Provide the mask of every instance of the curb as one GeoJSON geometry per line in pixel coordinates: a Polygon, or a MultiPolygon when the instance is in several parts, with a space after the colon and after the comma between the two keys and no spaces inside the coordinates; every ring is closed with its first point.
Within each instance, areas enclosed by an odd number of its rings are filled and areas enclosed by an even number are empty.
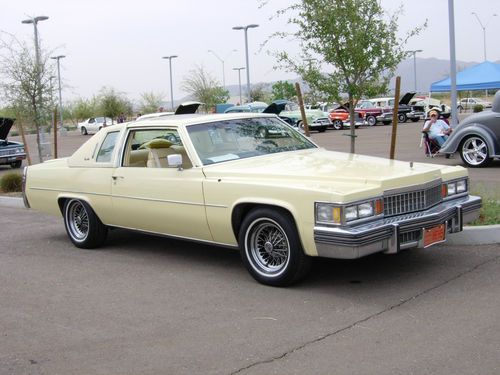
{"type": "MultiPolygon", "coordinates": [[[[481,245],[500,244],[500,225],[490,225],[488,226],[478,226],[464,227],[464,231],[453,234],[453,236],[448,237],[444,245],[481,245]]],[[[0,196],[0,206],[18,208],[24,208],[23,199],[18,197],[10,197],[0,196]]]]}

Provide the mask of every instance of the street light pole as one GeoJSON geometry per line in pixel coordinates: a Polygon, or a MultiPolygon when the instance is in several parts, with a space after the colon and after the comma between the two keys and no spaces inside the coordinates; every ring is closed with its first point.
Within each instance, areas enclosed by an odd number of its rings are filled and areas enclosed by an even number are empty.
{"type": "Polygon", "coordinates": [[[58,81],[59,101],[60,126],[62,127],[63,125],[63,116],[62,97],[61,83],[60,64],[60,59],[65,58],[65,56],[63,55],[58,55],[50,58],[53,59],[57,60],[58,81]]]}
{"type": "Polygon", "coordinates": [[[233,30],[244,30],[245,44],[246,65],[247,85],[247,92],[248,102],[251,102],[250,83],[249,61],[248,46],[248,38],[247,33],[249,28],[255,28],[259,26],[258,24],[248,24],[250,25],[242,26],[237,26],[233,27],[233,30]]]}
{"type": "Polygon", "coordinates": [[[40,60],[40,55],[39,46],[38,33],[37,26],[38,22],[43,21],[49,19],[49,17],[47,16],[36,16],[38,17],[33,17],[22,21],[23,24],[33,24],[34,28],[34,37],[35,49],[36,63],[39,70],[40,60]]]}
{"type": "Polygon", "coordinates": [[[36,69],[36,83],[37,87],[36,94],[37,109],[35,113],[35,123],[37,130],[37,140],[39,161],[42,162],[43,160],[42,151],[40,146],[41,142],[40,137],[40,114],[42,103],[42,95],[40,71],[40,56],[38,34],[37,26],[38,22],[43,21],[50,18],[47,16],[37,16],[22,21],[23,24],[33,24],[34,28],[34,41],[35,47],[36,69]]]}
{"type": "MultiPolygon", "coordinates": [[[[484,26],[476,12],[471,12],[471,14],[475,16],[479,23],[483,31],[483,45],[484,57],[484,61],[487,61],[486,42],[486,28],[487,24],[485,24],[484,26]]],[[[490,17],[494,17],[498,15],[497,14],[494,14],[490,17]]]]}
{"type": "Polygon", "coordinates": [[[223,59],[218,56],[213,50],[208,50],[208,52],[213,54],[222,64],[222,74],[223,84],[223,88],[225,88],[225,68],[224,64],[225,64],[223,59]]]}
{"type": "Polygon", "coordinates": [[[237,70],[238,72],[239,91],[240,103],[239,103],[241,106],[242,102],[242,98],[241,81],[241,70],[243,70],[246,68],[244,67],[240,67],[236,68],[233,68],[233,70],[237,70]]]}
{"type": "Polygon", "coordinates": [[[416,64],[416,53],[418,53],[424,51],[420,49],[418,50],[408,51],[408,52],[413,54],[414,72],[414,91],[417,92],[417,81],[416,64]]]}
{"type": "Polygon", "coordinates": [[[173,92],[172,73],[172,59],[179,57],[176,55],[172,55],[170,56],[165,56],[161,58],[164,59],[168,59],[169,61],[170,82],[171,100],[171,104],[172,112],[174,109],[174,103],[173,92]]]}

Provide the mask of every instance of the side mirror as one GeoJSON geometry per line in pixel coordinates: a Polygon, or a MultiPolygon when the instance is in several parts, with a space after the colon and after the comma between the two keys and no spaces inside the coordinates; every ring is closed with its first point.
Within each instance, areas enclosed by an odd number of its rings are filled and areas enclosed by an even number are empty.
{"type": "Polygon", "coordinates": [[[167,162],[169,167],[175,167],[179,169],[177,170],[182,170],[182,155],[180,154],[169,154],[171,155],[167,155],[167,162]]]}

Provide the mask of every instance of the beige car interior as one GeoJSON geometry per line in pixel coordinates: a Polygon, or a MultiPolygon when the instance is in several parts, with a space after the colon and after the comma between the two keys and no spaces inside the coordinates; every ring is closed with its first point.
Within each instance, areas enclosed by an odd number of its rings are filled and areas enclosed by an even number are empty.
{"type": "MultiPolygon", "coordinates": [[[[166,139],[160,138],[155,138],[142,144],[138,149],[133,149],[132,146],[134,143],[135,134],[132,134],[125,150],[124,161],[123,165],[126,167],[137,167],[160,168],[174,167],[168,165],[167,155],[178,154],[182,155],[182,168],[185,169],[192,168],[192,164],[188,156],[184,146],[175,144],[166,139]]],[[[144,130],[143,133],[147,133],[144,130]]]]}

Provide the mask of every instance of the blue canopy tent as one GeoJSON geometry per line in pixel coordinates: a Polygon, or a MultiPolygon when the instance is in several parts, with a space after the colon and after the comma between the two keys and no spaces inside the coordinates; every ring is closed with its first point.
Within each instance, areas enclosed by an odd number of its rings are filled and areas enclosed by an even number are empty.
{"type": "MultiPolygon", "coordinates": [[[[483,62],[457,73],[456,80],[457,91],[477,90],[500,89],[500,64],[493,63],[488,61],[483,62]]],[[[447,78],[431,84],[430,92],[447,92],[451,91],[451,78],[447,78]]]]}

